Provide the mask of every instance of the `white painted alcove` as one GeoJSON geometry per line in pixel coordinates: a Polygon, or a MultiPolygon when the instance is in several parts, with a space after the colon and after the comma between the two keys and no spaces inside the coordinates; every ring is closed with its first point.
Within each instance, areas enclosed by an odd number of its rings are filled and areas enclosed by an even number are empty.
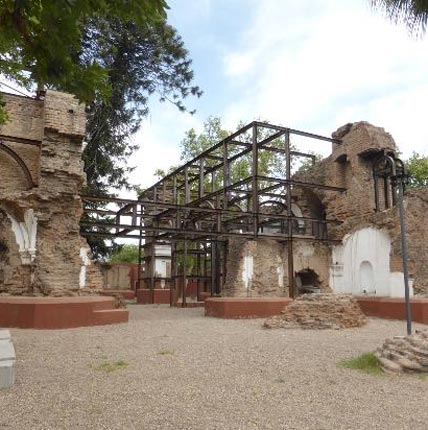
{"type": "MultiPolygon", "coordinates": [[[[332,264],[330,270],[330,285],[333,291],[340,293],[350,293],[356,295],[369,295],[399,297],[404,297],[404,280],[402,272],[390,272],[390,259],[391,241],[389,237],[384,231],[370,227],[359,230],[345,237],[342,244],[334,247],[332,253],[332,264]]],[[[412,280],[410,280],[410,292],[413,296],[412,280]]]]}

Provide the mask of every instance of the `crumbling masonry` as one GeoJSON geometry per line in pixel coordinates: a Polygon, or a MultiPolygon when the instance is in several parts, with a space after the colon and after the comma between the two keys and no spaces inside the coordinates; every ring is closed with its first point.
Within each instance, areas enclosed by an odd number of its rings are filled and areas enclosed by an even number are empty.
{"type": "Polygon", "coordinates": [[[101,287],[101,278],[96,269],[89,264],[87,243],[79,234],[79,223],[82,212],[80,192],[85,180],[82,162],[82,143],[85,133],[85,117],[84,108],[73,96],[48,90],[44,101],[8,94],[3,94],[9,119],[0,129],[0,294],[25,295],[51,295],[58,296],[88,293],[101,287]]]}
{"type": "MultiPolygon", "coordinates": [[[[382,129],[363,122],[349,124],[337,130],[331,138],[254,121],[176,170],[145,191],[140,200],[111,199],[108,211],[104,207],[94,208],[96,198],[84,197],[89,204],[85,210],[96,215],[81,225],[87,235],[136,238],[143,249],[138,284],[150,288],[171,287],[171,303],[180,297],[186,302],[186,285],[196,285],[197,298],[203,293],[237,296],[283,296],[318,291],[403,297],[403,280],[398,213],[394,204],[396,191],[388,181],[374,181],[373,168],[382,153],[397,151],[393,138],[382,129]],[[331,145],[332,151],[328,157],[302,169],[292,169],[292,162],[296,157],[314,161],[312,156],[289,145],[292,136],[313,140],[315,152],[319,143],[331,145]],[[284,175],[262,175],[259,168],[264,152],[278,153],[286,167],[284,175]],[[230,171],[234,166],[250,158],[251,168],[247,178],[234,178],[230,171]],[[156,263],[163,248],[172,250],[161,254],[166,272],[156,263]]],[[[73,96],[50,91],[42,101],[13,95],[4,95],[10,120],[0,128],[0,294],[33,295],[70,295],[92,293],[102,285],[101,277],[89,260],[87,243],[81,238],[79,224],[83,208],[80,194],[84,181],[81,156],[85,125],[84,109],[73,96]]],[[[408,235],[410,273],[415,294],[428,294],[428,225],[424,221],[428,208],[428,192],[426,188],[407,192],[405,200],[408,235]]]]}
{"type": "MultiPolygon", "coordinates": [[[[375,167],[381,158],[397,151],[394,139],[382,129],[365,122],[348,124],[338,129],[331,138],[254,121],[172,172],[144,192],[138,201],[115,199],[117,209],[108,211],[96,210],[97,221],[85,226],[89,235],[102,233],[106,237],[132,237],[138,239],[144,251],[142,255],[139,288],[158,289],[161,284],[181,293],[171,293],[171,304],[179,298],[186,305],[186,286],[195,285],[198,292],[227,296],[293,296],[307,292],[332,292],[395,297],[404,296],[399,220],[396,205],[396,189],[391,181],[374,175],[375,167]],[[315,153],[321,144],[331,145],[331,155],[315,163],[313,156],[290,144],[290,139],[308,138],[315,153]],[[266,152],[278,154],[286,171],[280,176],[269,173],[262,174],[259,165],[266,152]],[[156,268],[157,246],[170,247],[171,270],[160,273],[156,268]],[[236,178],[230,173],[233,166],[249,160],[251,167],[248,176],[236,178]],[[115,226],[102,221],[103,214],[116,217],[115,226]],[[314,161],[293,169],[295,158],[314,161]]],[[[413,292],[420,295],[428,293],[428,225],[423,221],[428,209],[428,189],[407,191],[405,198],[410,273],[413,292]]],[[[93,205],[94,199],[84,198],[93,205]]]]}

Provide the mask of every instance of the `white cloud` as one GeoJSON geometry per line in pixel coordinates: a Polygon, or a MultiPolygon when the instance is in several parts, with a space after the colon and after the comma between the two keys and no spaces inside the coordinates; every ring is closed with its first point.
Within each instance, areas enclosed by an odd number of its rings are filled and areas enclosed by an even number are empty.
{"type": "Polygon", "coordinates": [[[254,19],[244,37],[246,42],[241,49],[235,49],[225,55],[225,75],[236,82],[235,86],[240,90],[238,101],[230,103],[225,109],[224,117],[230,122],[247,121],[257,117],[297,128],[305,128],[309,131],[329,133],[344,123],[357,120],[367,120],[386,129],[395,137],[407,156],[409,146],[423,152],[428,150],[423,117],[427,99],[425,80],[428,73],[428,40],[416,40],[409,37],[405,28],[393,25],[380,15],[362,5],[361,1],[349,1],[345,2],[312,0],[279,2],[268,0],[255,6],[254,19]],[[247,84],[245,93],[241,91],[243,83],[247,84]]]}
{"type": "Polygon", "coordinates": [[[153,184],[158,180],[153,173],[158,169],[168,170],[169,167],[180,164],[180,152],[179,143],[184,138],[185,132],[191,128],[198,130],[202,128],[202,123],[198,118],[187,113],[180,113],[175,106],[165,103],[161,103],[155,102],[151,107],[151,112],[148,118],[144,120],[139,130],[133,138],[133,140],[139,147],[130,160],[130,165],[137,167],[130,175],[130,182],[134,184],[146,187],[153,184]]]}
{"type": "MultiPolygon", "coordinates": [[[[208,55],[202,58],[189,53],[200,70],[222,69],[210,83],[211,97],[206,93],[199,103],[205,112],[220,115],[226,129],[234,129],[240,121],[248,122],[254,119],[261,119],[316,133],[328,135],[344,123],[365,120],[382,127],[392,134],[406,158],[414,150],[428,155],[428,132],[425,126],[426,106],[428,98],[428,36],[421,40],[412,39],[405,28],[390,23],[381,13],[372,11],[365,0],[349,0],[342,2],[335,0],[241,0],[243,6],[252,11],[252,18],[244,26],[244,30],[230,35],[230,44],[224,47],[223,61],[215,65],[215,55],[208,55]]],[[[179,143],[188,129],[194,127],[199,133],[206,118],[179,113],[172,105],[154,103],[150,115],[135,138],[141,148],[129,162],[138,167],[131,176],[131,182],[148,186],[155,182],[154,170],[179,163],[179,143]]],[[[178,11],[176,24],[180,32],[180,23],[191,27],[192,34],[209,35],[215,45],[218,35],[226,36],[220,20],[208,28],[215,4],[209,0],[194,3],[190,11],[179,1],[171,2],[171,7],[178,11]]],[[[215,48],[207,46],[207,52],[215,48]]]]}

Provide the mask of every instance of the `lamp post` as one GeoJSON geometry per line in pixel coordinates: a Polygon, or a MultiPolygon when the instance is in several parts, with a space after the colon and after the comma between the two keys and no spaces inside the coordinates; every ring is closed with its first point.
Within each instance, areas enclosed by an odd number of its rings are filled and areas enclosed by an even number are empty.
{"type": "MultiPolygon", "coordinates": [[[[412,332],[412,323],[410,297],[410,293],[408,269],[407,256],[408,258],[406,235],[405,217],[403,200],[404,194],[404,187],[408,184],[409,176],[402,161],[396,157],[394,153],[388,153],[384,152],[382,156],[377,161],[374,166],[374,175],[389,178],[392,188],[392,192],[398,191],[397,199],[397,203],[399,211],[401,238],[402,257],[404,281],[405,295],[405,305],[406,313],[407,333],[409,336],[412,332]]],[[[377,186],[377,181],[375,181],[375,185],[377,186]]]]}

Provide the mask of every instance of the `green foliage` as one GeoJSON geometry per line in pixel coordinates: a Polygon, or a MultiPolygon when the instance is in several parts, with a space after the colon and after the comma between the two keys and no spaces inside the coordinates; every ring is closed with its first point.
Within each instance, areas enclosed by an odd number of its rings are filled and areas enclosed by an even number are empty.
{"type": "Polygon", "coordinates": [[[109,262],[121,263],[138,263],[139,257],[139,248],[137,245],[127,244],[122,245],[118,245],[116,250],[114,251],[109,259],[109,262]]]}
{"type": "Polygon", "coordinates": [[[5,102],[1,94],[0,95],[0,125],[4,124],[8,120],[8,116],[6,111],[5,108],[5,102]]]}
{"type": "MultiPolygon", "coordinates": [[[[193,128],[187,131],[184,139],[180,142],[181,150],[181,160],[187,162],[194,158],[202,152],[212,147],[233,133],[234,132],[223,129],[220,118],[211,116],[204,124],[203,132],[198,135],[193,128]]],[[[280,176],[284,175],[285,165],[285,158],[279,154],[269,151],[259,151],[259,175],[280,176]]],[[[230,166],[230,173],[231,181],[235,182],[248,177],[252,174],[252,153],[248,152],[230,166]]],[[[223,172],[220,170],[216,176],[216,187],[220,187],[223,179],[223,172]]],[[[216,161],[207,159],[206,166],[216,165],[216,161]]],[[[274,146],[282,145],[279,139],[270,143],[274,146]]],[[[265,133],[261,132],[258,136],[259,140],[266,138],[265,133]]],[[[238,130],[245,125],[240,122],[235,130],[238,130]]],[[[219,147],[217,155],[222,156],[222,149],[219,147]]],[[[250,131],[246,140],[251,141],[250,131]]]]}
{"type": "Polygon", "coordinates": [[[96,370],[101,371],[108,373],[111,373],[115,371],[125,369],[129,364],[123,360],[118,360],[114,362],[112,362],[106,361],[98,365],[92,367],[96,370]]]}
{"type": "Polygon", "coordinates": [[[412,155],[405,163],[407,169],[410,176],[410,182],[409,187],[414,188],[425,186],[428,186],[428,156],[422,156],[414,151],[412,155]]]}
{"type": "Polygon", "coordinates": [[[163,100],[169,100],[181,110],[186,110],[182,100],[189,95],[201,96],[200,88],[191,85],[193,74],[187,52],[180,37],[174,29],[163,21],[142,26],[137,26],[133,23],[124,23],[117,21],[92,23],[84,41],[88,56],[109,68],[109,81],[113,90],[107,101],[101,98],[96,98],[89,108],[87,146],[84,152],[85,170],[88,179],[89,193],[94,194],[106,193],[112,188],[128,187],[127,174],[133,169],[126,163],[136,146],[129,143],[129,136],[137,130],[143,117],[148,113],[147,103],[149,96],[155,93],[163,100]],[[106,36],[94,47],[91,35],[99,33],[100,27],[106,36]]]}
{"type": "MultiPolygon", "coordinates": [[[[37,89],[53,88],[74,94],[88,105],[87,146],[84,152],[85,170],[88,181],[87,193],[99,195],[111,193],[111,187],[118,188],[129,186],[126,175],[130,170],[127,161],[135,147],[129,143],[129,136],[137,130],[143,117],[148,113],[147,103],[150,96],[156,93],[161,100],[168,100],[182,110],[187,110],[182,101],[189,95],[201,96],[200,88],[191,85],[193,78],[190,59],[182,41],[175,29],[166,23],[166,0],[108,0],[4,0],[0,6],[0,73],[31,91],[36,84],[37,89]]],[[[4,109],[0,107],[0,121],[4,121],[4,109]]]]}
{"type": "Polygon", "coordinates": [[[401,22],[405,23],[411,32],[416,34],[420,32],[425,33],[428,19],[428,2],[425,0],[370,0],[373,7],[383,10],[389,18],[395,22],[401,22]]]}
{"type": "Polygon", "coordinates": [[[383,373],[379,359],[372,353],[366,353],[352,359],[346,360],[341,361],[340,364],[343,368],[356,369],[368,374],[377,375],[382,375],[383,373]]]}
{"type": "MultiPolygon", "coordinates": [[[[43,89],[46,85],[58,88],[74,88],[72,92],[84,101],[92,100],[97,92],[105,97],[111,92],[111,86],[108,80],[108,70],[92,58],[82,58],[82,38],[86,29],[85,24],[94,19],[119,19],[124,21],[137,20],[137,25],[164,19],[167,6],[164,0],[147,0],[143,2],[136,0],[125,1],[115,0],[3,0],[0,5],[0,70],[5,76],[30,89],[33,83],[37,84],[38,89],[43,89]]],[[[94,42],[102,35],[93,33],[94,42]]]]}
{"type": "Polygon", "coordinates": [[[162,350],[158,352],[158,355],[174,355],[175,353],[175,351],[173,350],[162,350]]]}

